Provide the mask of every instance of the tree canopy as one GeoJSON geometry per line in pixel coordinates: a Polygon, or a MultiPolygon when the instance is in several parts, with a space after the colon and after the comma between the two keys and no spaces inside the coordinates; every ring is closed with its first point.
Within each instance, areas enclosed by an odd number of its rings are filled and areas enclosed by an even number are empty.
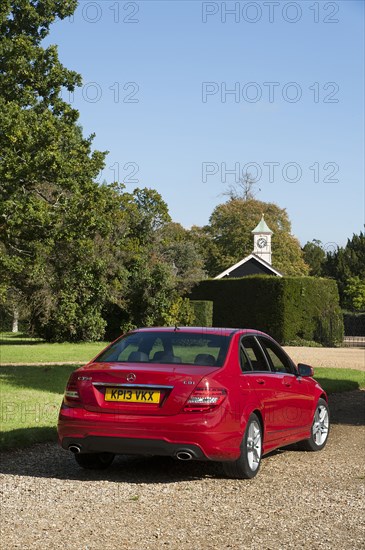
{"type": "Polygon", "coordinates": [[[273,232],[272,245],[273,254],[272,259],[273,267],[287,275],[307,275],[308,267],[304,261],[299,242],[291,233],[291,224],[286,211],[273,203],[267,203],[252,199],[247,200],[241,199],[231,199],[215,208],[210,218],[210,224],[204,228],[205,244],[207,268],[210,275],[214,276],[251,253],[253,249],[253,241],[252,230],[256,227],[264,212],[266,222],[273,232]]]}
{"type": "Polygon", "coordinates": [[[309,267],[309,274],[313,276],[322,276],[323,268],[324,263],[326,258],[326,254],[322,246],[321,241],[315,239],[310,242],[306,243],[303,248],[304,259],[309,267]]]}
{"type": "Polygon", "coordinates": [[[170,258],[164,258],[156,243],[158,231],[171,221],[166,204],[157,191],[146,188],[127,193],[122,184],[98,185],[97,177],[103,167],[106,153],[92,149],[93,136],[84,137],[78,122],[78,112],[61,99],[62,88],[72,91],[81,84],[81,76],[60,64],[56,46],[42,47],[42,42],[56,18],[63,19],[72,14],[77,4],[76,0],[7,0],[0,5],[0,176],[1,187],[0,232],[1,298],[14,307],[20,298],[28,305],[31,328],[39,335],[51,340],[90,340],[102,337],[106,328],[105,311],[112,307],[117,307],[126,326],[159,322],[172,308],[178,316],[177,304],[179,293],[170,258]]]}
{"type": "Polygon", "coordinates": [[[352,238],[348,240],[345,247],[340,247],[332,253],[327,254],[326,260],[323,267],[323,275],[336,279],[338,284],[341,302],[343,306],[352,309],[365,309],[365,305],[363,302],[363,298],[365,279],[365,234],[361,231],[358,235],[354,234],[352,238]]]}

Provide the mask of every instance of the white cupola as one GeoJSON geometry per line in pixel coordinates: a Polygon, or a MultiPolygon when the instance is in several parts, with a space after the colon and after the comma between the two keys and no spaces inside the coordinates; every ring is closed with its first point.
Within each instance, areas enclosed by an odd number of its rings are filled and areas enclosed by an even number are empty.
{"type": "Polygon", "coordinates": [[[252,232],[254,236],[254,248],[253,253],[271,265],[272,261],[271,242],[271,237],[273,233],[267,225],[264,218],[264,214],[262,214],[262,217],[259,223],[256,227],[252,232]]]}

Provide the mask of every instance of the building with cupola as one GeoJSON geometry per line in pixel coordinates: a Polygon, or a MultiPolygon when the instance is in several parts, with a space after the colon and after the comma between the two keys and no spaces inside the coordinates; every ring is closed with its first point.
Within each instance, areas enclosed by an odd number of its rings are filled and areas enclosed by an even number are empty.
{"type": "Polygon", "coordinates": [[[262,218],[256,227],[252,230],[253,238],[253,252],[215,277],[215,279],[232,278],[239,278],[251,275],[271,275],[280,277],[284,276],[280,272],[272,267],[272,239],[273,232],[268,226],[264,218],[264,214],[262,214],[262,218]]]}

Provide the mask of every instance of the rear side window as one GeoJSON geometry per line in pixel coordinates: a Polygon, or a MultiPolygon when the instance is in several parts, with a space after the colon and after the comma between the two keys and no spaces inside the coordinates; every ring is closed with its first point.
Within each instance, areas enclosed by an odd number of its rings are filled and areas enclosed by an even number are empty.
{"type": "Polygon", "coordinates": [[[241,353],[241,367],[244,372],[251,371],[270,371],[269,367],[265,357],[260,347],[254,337],[248,336],[241,339],[241,345],[243,348],[243,353],[241,353]],[[244,359],[242,363],[242,355],[244,359]]]}
{"type": "Polygon", "coordinates": [[[293,374],[293,368],[291,362],[282,349],[273,342],[264,338],[259,337],[259,340],[267,356],[270,365],[273,371],[280,373],[286,373],[293,374]]]}
{"type": "Polygon", "coordinates": [[[244,372],[248,372],[252,371],[252,366],[247,354],[241,342],[240,347],[240,358],[241,370],[244,372]]]}
{"type": "Polygon", "coordinates": [[[218,367],[222,366],[226,357],[230,336],[212,334],[188,333],[176,331],[170,332],[138,332],[125,335],[97,357],[96,362],[121,362],[153,363],[164,364],[179,363],[195,365],[218,367]]]}

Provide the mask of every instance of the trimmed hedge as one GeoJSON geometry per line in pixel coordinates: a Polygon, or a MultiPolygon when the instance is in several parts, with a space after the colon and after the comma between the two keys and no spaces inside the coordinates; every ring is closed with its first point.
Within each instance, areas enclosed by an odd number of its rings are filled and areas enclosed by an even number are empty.
{"type": "Polygon", "coordinates": [[[213,324],[213,301],[190,300],[190,304],[192,308],[194,315],[194,325],[201,327],[211,327],[213,324]]]}
{"type": "Polygon", "coordinates": [[[221,327],[245,327],[264,331],[271,335],[282,344],[298,339],[313,340],[325,345],[333,345],[343,340],[343,321],[339,303],[339,297],[336,282],[329,279],[310,277],[247,276],[239,279],[204,280],[192,289],[190,300],[212,300],[214,304],[213,309],[213,325],[221,327]]]}
{"type": "Polygon", "coordinates": [[[343,312],[344,326],[346,336],[365,336],[365,313],[343,312]]]}

